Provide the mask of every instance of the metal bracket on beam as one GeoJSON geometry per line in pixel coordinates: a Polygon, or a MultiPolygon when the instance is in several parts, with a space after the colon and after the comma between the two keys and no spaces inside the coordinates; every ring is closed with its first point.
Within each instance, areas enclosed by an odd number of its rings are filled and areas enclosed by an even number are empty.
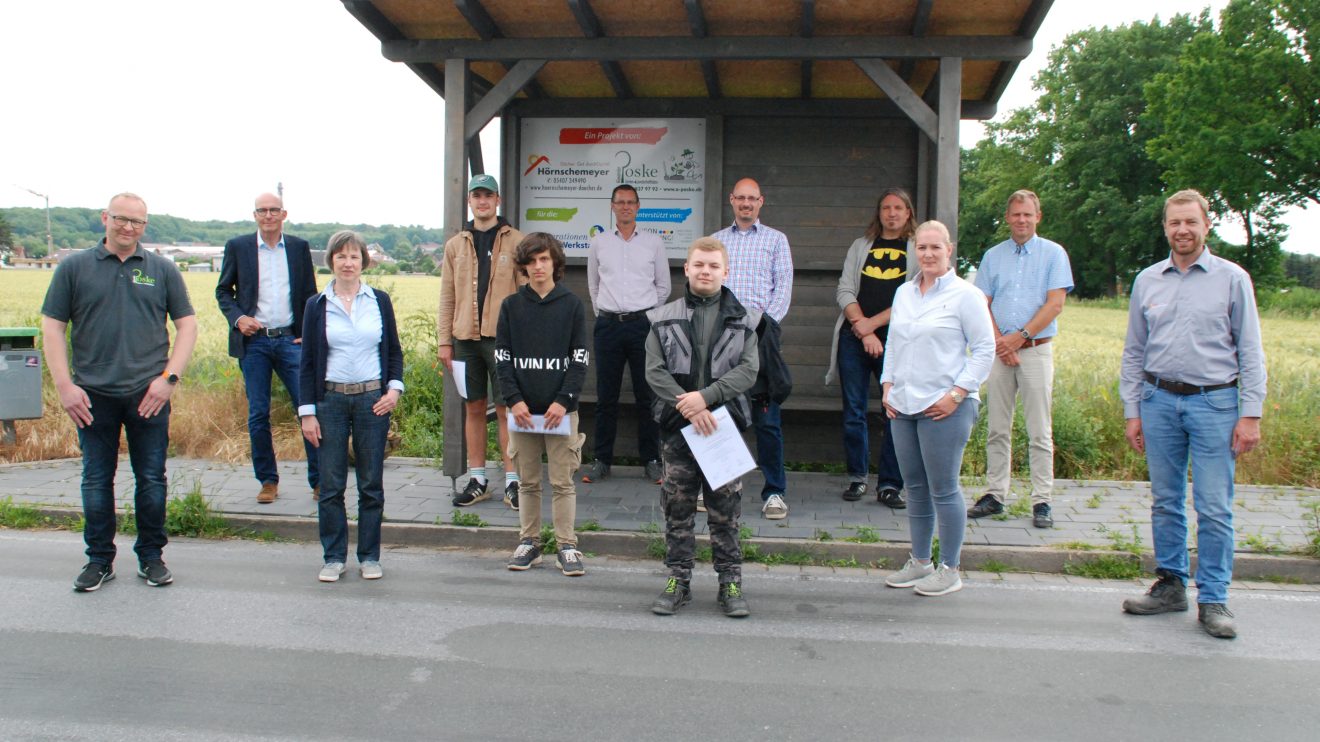
{"type": "Polygon", "coordinates": [[[545,60],[524,59],[513,66],[509,71],[465,116],[465,140],[469,140],[477,135],[517,94],[540,70],[546,64],[545,60]]]}
{"type": "Polygon", "coordinates": [[[938,140],[938,116],[908,85],[899,74],[892,70],[882,59],[859,59],[853,61],[923,132],[933,140],[938,140]]]}

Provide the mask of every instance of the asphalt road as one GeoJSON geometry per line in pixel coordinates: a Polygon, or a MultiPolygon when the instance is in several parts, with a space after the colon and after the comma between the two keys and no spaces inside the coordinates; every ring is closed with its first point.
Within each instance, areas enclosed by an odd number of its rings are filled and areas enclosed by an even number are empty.
{"type": "Polygon", "coordinates": [[[0,531],[0,740],[344,739],[555,740],[1137,739],[1315,739],[1314,711],[1320,679],[1320,593],[1241,591],[1231,597],[1241,636],[1233,642],[1204,636],[1191,613],[1139,618],[1120,614],[1120,601],[1134,590],[1053,578],[1005,583],[972,580],[959,594],[934,599],[884,588],[875,574],[802,574],[793,569],[749,572],[745,582],[753,617],[735,621],[718,614],[708,565],[695,580],[695,601],[674,617],[653,617],[647,606],[664,582],[658,563],[589,559],[587,576],[568,579],[547,564],[523,574],[504,570],[502,554],[396,550],[384,555],[385,580],[364,582],[352,567],[340,584],[318,584],[319,549],[312,545],[177,541],[166,549],[176,584],[152,589],[135,576],[130,543],[120,542],[119,577],[94,594],[74,594],[70,583],[82,564],[81,541],[75,534],[0,531]]]}

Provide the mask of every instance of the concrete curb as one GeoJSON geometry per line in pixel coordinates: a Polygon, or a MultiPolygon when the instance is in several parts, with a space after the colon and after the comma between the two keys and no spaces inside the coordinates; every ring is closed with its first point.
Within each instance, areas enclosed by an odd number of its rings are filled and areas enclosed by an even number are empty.
{"type": "MultiPolygon", "coordinates": [[[[1127,552],[982,545],[964,545],[961,562],[964,570],[983,570],[988,563],[1012,571],[1064,574],[1068,565],[1104,558],[1129,560],[1138,558],[1127,552]]],[[[510,550],[517,544],[518,532],[516,528],[495,526],[475,527],[386,521],[382,526],[382,541],[390,545],[454,549],[510,550]]],[[[749,538],[745,543],[758,547],[763,554],[810,555],[814,562],[847,563],[854,560],[858,567],[877,566],[883,569],[898,569],[909,556],[909,545],[901,542],[856,543],[836,541],[824,542],[800,539],[749,538]]],[[[1261,580],[1280,579],[1320,585],[1320,559],[1296,556],[1239,553],[1235,555],[1234,580],[1261,580]]],[[[657,560],[650,552],[652,541],[663,538],[661,534],[619,531],[579,532],[579,549],[600,556],[657,560]]],[[[316,541],[320,538],[316,519],[297,516],[262,516],[220,514],[235,529],[301,541],[316,541]]],[[[70,508],[41,507],[37,512],[54,520],[66,520],[80,513],[70,508]]],[[[1154,573],[1155,562],[1149,551],[1140,557],[1143,572],[1154,573]]],[[[699,548],[710,544],[707,536],[697,536],[699,548]]]]}

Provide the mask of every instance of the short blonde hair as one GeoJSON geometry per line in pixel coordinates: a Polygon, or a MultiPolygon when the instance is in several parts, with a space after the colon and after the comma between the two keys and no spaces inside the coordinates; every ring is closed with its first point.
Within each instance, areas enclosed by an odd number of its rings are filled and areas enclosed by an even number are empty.
{"type": "Polygon", "coordinates": [[[937,220],[930,220],[918,225],[913,234],[914,241],[917,235],[924,231],[933,231],[940,235],[942,240],[950,249],[950,255],[951,265],[953,262],[953,257],[956,253],[956,249],[946,225],[937,220]]]}
{"type": "Polygon", "coordinates": [[[718,252],[722,255],[726,267],[728,263],[728,252],[725,245],[717,239],[713,237],[706,236],[694,240],[689,246],[686,259],[690,259],[692,255],[695,251],[718,252]]]}
{"type": "Polygon", "coordinates": [[[1006,203],[1006,213],[1015,202],[1030,201],[1034,206],[1038,215],[1042,211],[1039,197],[1034,192],[1026,189],[1020,189],[1011,194],[1006,203]]]}
{"type": "Polygon", "coordinates": [[[111,205],[117,200],[123,199],[134,200],[142,204],[143,208],[147,210],[147,204],[141,196],[131,192],[121,192],[111,197],[108,203],[107,210],[110,204],[111,205]]]}
{"type": "Polygon", "coordinates": [[[1167,210],[1170,205],[1175,204],[1195,204],[1199,206],[1208,224],[1211,220],[1208,212],[1209,206],[1207,199],[1198,191],[1194,189],[1183,189],[1170,196],[1166,201],[1164,206],[1162,218],[1167,218],[1167,210]]]}

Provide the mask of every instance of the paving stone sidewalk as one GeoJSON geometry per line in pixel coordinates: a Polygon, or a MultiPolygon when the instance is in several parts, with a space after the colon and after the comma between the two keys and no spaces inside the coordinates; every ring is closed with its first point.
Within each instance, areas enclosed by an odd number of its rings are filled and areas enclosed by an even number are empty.
{"type": "MultiPolygon", "coordinates": [[[[1001,546],[1061,546],[1080,541],[1102,547],[1139,537],[1146,549],[1151,548],[1149,483],[1057,480],[1053,509],[1055,525],[1052,529],[1034,529],[1025,497],[1008,515],[969,521],[966,543],[1001,546]]],[[[907,513],[879,505],[872,494],[860,502],[844,502],[840,496],[848,483],[843,475],[788,473],[789,518],[777,521],[766,520],[759,514],[761,479],[756,472],[744,477],[743,524],[762,538],[839,539],[857,535],[858,529],[868,529],[883,542],[908,542],[907,513]]],[[[306,482],[305,465],[281,462],[281,495],[270,505],[256,504],[257,485],[249,465],[176,458],[167,463],[172,498],[199,489],[215,508],[226,513],[315,517],[317,510],[306,482]]],[[[1317,526],[1314,505],[1320,502],[1320,489],[1237,485],[1235,514],[1238,551],[1289,550],[1306,544],[1317,526]]],[[[639,467],[616,466],[611,477],[598,484],[578,484],[577,524],[593,521],[609,531],[640,531],[663,527],[657,486],[644,481],[639,467]]],[[[386,519],[393,522],[450,523],[457,508],[451,505],[455,485],[429,460],[392,457],[385,463],[386,519]]],[[[34,505],[80,508],[80,460],[69,459],[45,462],[0,465],[0,497],[34,505]]],[[[497,497],[465,509],[492,526],[518,526],[518,516],[497,497]]],[[[115,485],[120,507],[131,501],[132,475],[127,458],[122,456],[115,485]]],[[[968,482],[964,488],[969,504],[983,493],[983,486],[968,482]]],[[[348,504],[351,517],[354,511],[353,479],[350,471],[348,504]]],[[[491,467],[492,480],[502,493],[503,475],[491,467]]],[[[705,533],[704,519],[698,516],[698,528],[705,533]]],[[[465,476],[456,481],[461,490],[465,476]]]]}

